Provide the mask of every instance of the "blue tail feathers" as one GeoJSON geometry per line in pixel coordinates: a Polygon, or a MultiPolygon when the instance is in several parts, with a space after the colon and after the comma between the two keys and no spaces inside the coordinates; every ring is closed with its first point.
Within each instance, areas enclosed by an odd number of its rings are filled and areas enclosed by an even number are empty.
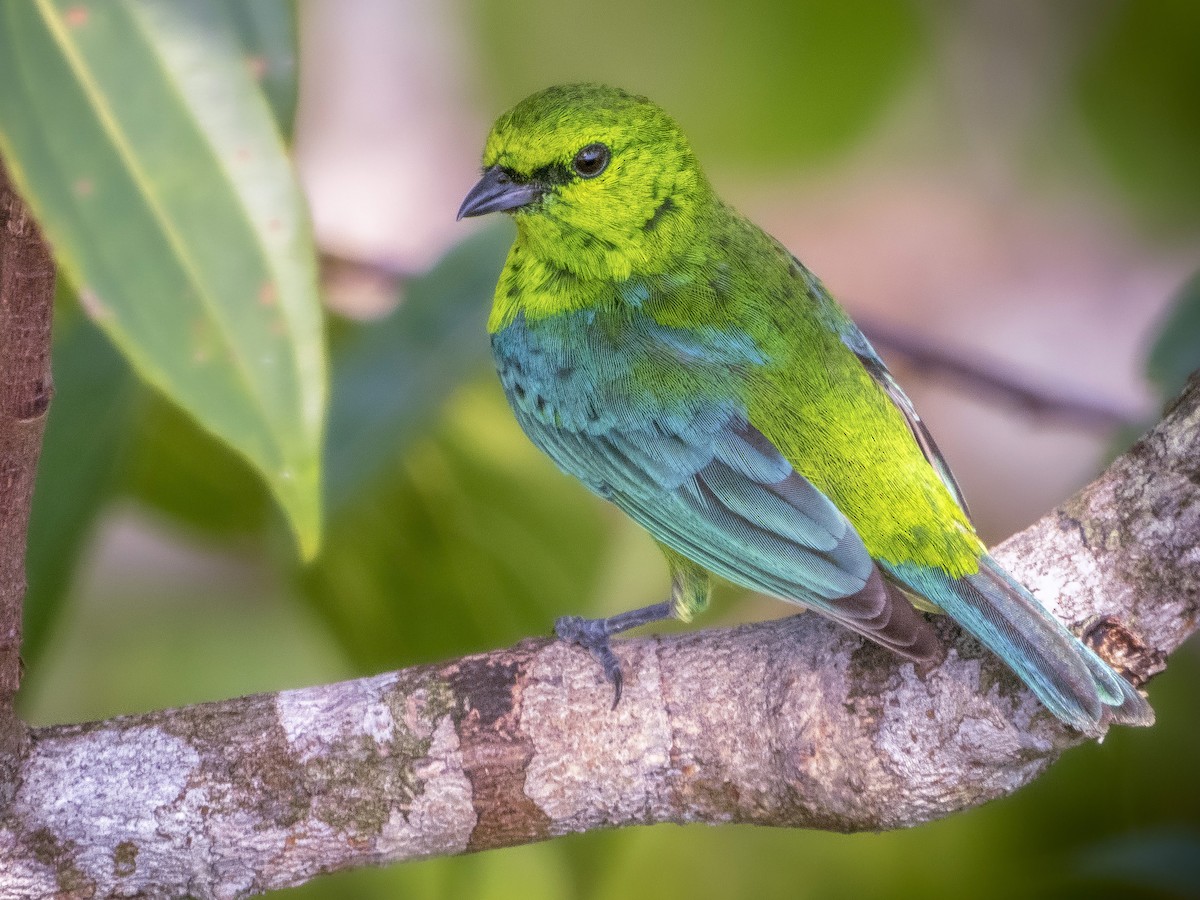
{"type": "Polygon", "coordinates": [[[1101,729],[1106,711],[1110,722],[1133,725],[1153,725],[1154,712],[1143,696],[1071,633],[990,556],[983,555],[978,573],[955,579],[938,570],[910,565],[884,565],[890,576],[936,604],[989,649],[998,655],[1056,717],[1082,732],[1093,733],[1101,729]]]}

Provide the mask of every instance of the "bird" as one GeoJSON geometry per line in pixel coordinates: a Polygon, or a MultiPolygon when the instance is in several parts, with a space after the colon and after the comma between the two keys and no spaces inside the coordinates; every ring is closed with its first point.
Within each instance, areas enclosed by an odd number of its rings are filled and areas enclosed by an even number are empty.
{"type": "Polygon", "coordinates": [[[973,526],[962,492],[930,432],[875,349],[817,278],[783,245],[719,199],[677,123],[652,100],[600,84],[565,84],[538,91],[498,117],[485,142],[481,177],[460,205],[458,219],[503,211],[517,228],[496,287],[488,322],[492,353],[505,395],[522,430],[558,467],[641,525],[663,551],[672,581],[669,600],[605,618],[563,616],[554,623],[557,638],[586,648],[598,661],[619,704],[623,675],[610,638],[632,628],[671,618],[688,622],[709,603],[714,577],[814,610],[928,671],[946,652],[925,613],[945,613],[1001,659],[1057,719],[1084,733],[1098,733],[1110,723],[1150,725],[1154,713],[1142,694],[1087,647],[991,556],[973,526]]]}

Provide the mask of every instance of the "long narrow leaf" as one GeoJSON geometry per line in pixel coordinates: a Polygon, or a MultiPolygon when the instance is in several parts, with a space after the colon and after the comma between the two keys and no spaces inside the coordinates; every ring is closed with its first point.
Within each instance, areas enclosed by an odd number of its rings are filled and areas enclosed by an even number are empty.
{"type": "Polygon", "coordinates": [[[291,0],[222,0],[237,32],[246,55],[247,66],[261,85],[281,132],[290,142],[298,96],[297,59],[298,32],[295,7],[291,0]]]}
{"type": "Polygon", "coordinates": [[[105,2],[35,0],[0,5],[0,148],[88,311],[142,376],[255,465],[287,513],[305,555],[315,553],[320,527],[320,445],[326,395],[320,308],[316,295],[315,256],[303,202],[268,104],[251,70],[225,4],[214,0],[112,0],[105,2]]]}

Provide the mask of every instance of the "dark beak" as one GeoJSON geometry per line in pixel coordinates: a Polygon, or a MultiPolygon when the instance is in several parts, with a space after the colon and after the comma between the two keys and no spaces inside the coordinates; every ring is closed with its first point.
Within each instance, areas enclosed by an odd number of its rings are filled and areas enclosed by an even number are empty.
{"type": "Polygon", "coordinates": [[[466,196],[457,214],[457,219],[482,215],[493,212],[509,210],[521,207],[540,199],[544,192],[542,187],[532,183],[517,183],[501,166],[493,166],[487,170],[479,181],[466,196]]]}

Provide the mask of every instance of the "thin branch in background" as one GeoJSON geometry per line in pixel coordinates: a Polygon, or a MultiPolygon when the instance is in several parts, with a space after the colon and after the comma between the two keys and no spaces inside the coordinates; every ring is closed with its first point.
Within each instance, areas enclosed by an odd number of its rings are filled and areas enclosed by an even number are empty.
{"type": "Polygon", "coordinates": [[[421,272],[416,272],[398,262],[379,258],[371,259],[344,254],[336,251],[320,249],[320,263],[323,275],[330,273],[337,275],[346,272],[362,276],[368,276],[393,283],[417,276],[421,272]]]}
{"type": "Polygon", "coordinates": [[[336,314],[358,321],[377,319],[390,313],[395,307],[400,297],[399,291],[405,280],[418,274],[395,263],[378,260],[367,261],[323,250],[319,259],[323,299],[328,308],[336,314]]]}
{"type": "MultiPolygon", "coordinates": [[[[1105,398],[1062,389],[1016,371],[1001,361],[981,357],[977,352],[952,349],[907,330],[871,319],[862,327],[872,344],[886,356],[901,357],[916,370],[941,378],[952,388],[1013,406],[1026,414],[1062,425],[1108,433],[1120,428],[1144,425],[1144,418],[1138,411],[1105,398]]],[[[327,284],[338,285],[336,292],[356,298],[338,303],[338,311],[354,317],[373,317],[383,313],[385,302],[394,302],[396,288],[415,274],[395,261],[359,258],[325,250],[321,255],[322,271],[327,284]],[[375,299],[365,302],[358,299],[364,294],[375,299]]]]}
{"type": "Polygon", "coordinates": [[[886,356],[901,356],[915,369],[944,379],[950,386],[965,392],[977,391],[982,395],[1011,405],[1032,416],[1095,431],[1111,432],[1119,428],[1136,426],[1145,420],[1137,412],[1108,399],[1061,389],[1013,371],[1002,362],[981,357],[977,352],[951,349],[911,332],[873,320],[863,325],[864,332],[875,347],[886,356]]]}

